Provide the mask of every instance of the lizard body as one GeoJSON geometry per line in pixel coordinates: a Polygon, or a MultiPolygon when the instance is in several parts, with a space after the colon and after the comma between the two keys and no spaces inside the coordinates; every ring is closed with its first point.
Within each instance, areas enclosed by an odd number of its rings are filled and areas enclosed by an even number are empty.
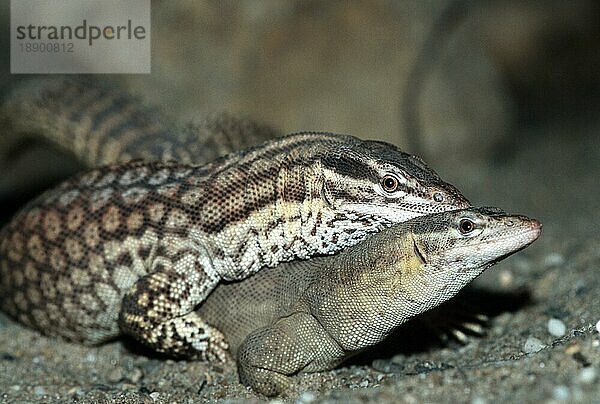
{"type": "Polygon", "coordinates": [[[279,395],[290,385],[289,376],[301,372],[311,372],[331,369],[352,354],[381,341],[394,329],[411,318],[448,300],[491,265],[533,242],[540,235],[541,225],[537,220],[518,215],[509,215],[493,208],[471,208],[419,217],[374,234],[359,244],[336,255],[289,263],[266,269],[240,282],[219,285],[198,310],[202,317],[226,334],[231,352],[237,356],[239,374],[242,382],[265,395],[279,395]]]}
{"type": "Polygon", "coordinates": [[[240,280],[266,266],[294,259],[334,253],[361,241],[369,234],[416,216],[469,206],[468,201],[452,186],[443,181],[419,159],[381,142],[365,141],[349,136],[318,133],[304,133],[289,136],[229,155],[203,166],[139,162],[99,168],[67,181],[42,195],[23,209],[0,233],[0,287],[3,308],[23,322],[44,332],[87,343],[98,343],[126,332],[156,350],[173,356],[224,359],[226,347],[222,334],[208,324],[194,311],[220,280],[240,280]]]}

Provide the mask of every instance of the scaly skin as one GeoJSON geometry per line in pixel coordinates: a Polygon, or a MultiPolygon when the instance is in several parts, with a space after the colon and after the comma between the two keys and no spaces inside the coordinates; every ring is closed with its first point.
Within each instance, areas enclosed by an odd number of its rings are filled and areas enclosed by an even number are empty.
{"type": "MultiPolygon", "coordinates": [[[[0,202],[16,206],[76,173],[90,168],[140,159],[147,161],[175,161],[187,164],[205,164],[217,158],[280,136],[279,132],[263,124],[225,114],[204,116],[184,125],[176,124],[155,108],[151,108],[108,81],[82,76],[47,77],[17,81],[3,94],[0,106],[0,202]],[[50,163],[48,159],[62,161],[67,164],[50,163]]],[[[11,212],[5,210],[4,215],[9,216],[11,212]]]]}
{"type": "Polygon", "coordinates": [[[246,151],[232,154],[202,167],[181,164],[135,163],[99,168],[69,181],[43,195],[23,209],[0,233],[0,289],[4,309],[25,323],[44,332],[87,343],[98,343],[126,332],[156,350],[177,357],[224,359],[226,347],[222,334],[210,326],[194,311],[220,280],[240,280],[264,267],[295,259],[334,253],[359,242],[371,233],[420,215],[466,207],[469,203],[454,187],[444,182],[420,160],[388,144],[361,140],[348,136],[314,133],[290,135],[246,151]]]}
{"type": "Polygon", "coordinates": [[[532,243],[540,235],[541,223],[520,215],[509,215],[493,208],[472,208],[419,217],[377,233],[361,243],[336,255],[283,264],[262,271],[241,282],[219,285],[198,310],[203,318],[226,334],[232,353],[236,354],[241,382],[268,396],[280,394],[287,389],[291,381],[289,376],[301,372],[312,372],[331,369],[349,356],[384,339],[394,329],[411,318],[448,300],[491,265],[532,243]]]}
{"type": "MultiPolygon", "coordinates": [[[[175,161],[188,164],[205,164],[226,154],[256,145],[279,136],[279,132],[265,125],[223,114],[209,116],[183,126],[177,125],[155,109],[144,105],[140,100],[125,93],[119,88],[107,81],[99,81],[92,78],[58,76],[49,78],[27,80],[15,84],[5,96],[0,106],[0,119],[4,124],[3,142],[12,143],[17,146],[28,139],[41,140],[64,151],[89,168],[141,159],[148,161],[175,161]]],[[[4,146],[4,152],[14,153],[13,147],[9,144],[4,146]]]]}

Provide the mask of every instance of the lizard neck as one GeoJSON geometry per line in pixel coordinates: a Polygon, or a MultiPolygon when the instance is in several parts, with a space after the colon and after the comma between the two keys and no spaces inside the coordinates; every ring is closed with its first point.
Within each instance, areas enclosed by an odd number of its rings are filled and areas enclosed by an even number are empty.
{"type": "Polygon", "coordinates": [[[332,206],[327,197],[320,156],[323,152],[319,144],[310,144],[307,140],[311,137],[285,139],[264,149],[230,156],[198,170],[194,177],[201,179],[198,183],[203,189],[197,209],[203,216],[198,220],[199,234],[209,241],[213,261],[226,279],[239,279],[257,271],[262,267],[271,267],[283,262],[299,258],[304,259],[317,255],[328,255],[355,244],[364,239],[368,234],[381,229],[381,224],[370,216],[346,212],[338,206],[332,206]]]}

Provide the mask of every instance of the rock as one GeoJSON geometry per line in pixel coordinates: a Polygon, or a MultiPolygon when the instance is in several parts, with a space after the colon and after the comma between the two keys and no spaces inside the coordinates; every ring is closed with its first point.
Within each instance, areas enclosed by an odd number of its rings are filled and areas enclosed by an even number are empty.
{"type": "Polygon", "coordinates": [[[561,386],[556,386],[553,390],[553,397],[555,400],[562,401],[566,401],[568,400],[570,396],[570,392],[568,388],[563,385],[559,385],[561,386]]]}
{"type": "Polygon", "coordinates": [[[547,267],[557,267],[562,265],[565,263],[565,259],[562,254],[556,253],[552,253],[545,257],[544,262],[544,266],[547,267]]]}
{"type": "Polygon", "coordinates": [[[298,398],[296,402],[298,404],[308,404],[313,402],[316,400],[316,396],[314,393],[310,392],[306,391],[308,392],[303,392],[298,398]]]}
{"type": "Polygon", "coordinates": [[[547,325],[548,331],[552,336],[559,337],[565,336],[566,332],[566,327],[564,323],[560,320],[556,318],[552,318],[548,321],[547,325]]]}
{"type": "Polygon", "coordinates": [[[46,395],[47,394],[45,388],[41,386],[35,386],[33,390],[34,394],[37,396],[41,397],[46,395]]]}
{"type": "Polygon", "coordinates": [[[111,370],[107,376],[108,381],[111,383],[115,383],[119,382],[124,379],[124,374],[123,369],[119,368],[114,368],[116,369],[111,370]]]}
{"type": "Polygon", "coordinates": [[[524,352],[528,354],[530,354],[538,352],[544,348],[545,346],[542,342],[542,341],[537,338],[529,336],[524,345],[524,352]]]}
{"type": "Polygon", "coordinates": [[[143,378],[143,372],[138,368],[134,368],[128,375],[127,373],[127,378],[131,383],[136,384],[143,378]]]}
{"type": "Polygon", "coordinates": [[[582,384],[592,384],[596,381],[598,374],[596,368],[590,366],[582,369],[577,376],[577,381],[582,384]]]}

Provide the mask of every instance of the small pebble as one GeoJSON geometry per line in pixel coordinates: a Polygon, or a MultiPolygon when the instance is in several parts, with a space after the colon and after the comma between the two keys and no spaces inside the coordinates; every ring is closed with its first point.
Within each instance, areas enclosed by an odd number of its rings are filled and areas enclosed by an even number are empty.
{"type": "Polygon", "coordinates": [[[139,382],[142,378],[143,376],[143,372],[138,368],[134,368],[127,376],[128,380],[132,383],[135,384],[139,382]]]}
{"type": "Polygon", "coordinates": [[[125,382],[120,384],[120,387],[122,391],[134,390],[138,390],[139,392],[139,387],[140,386],[125,382]]]}
{"type": "Polygon", "coordinates": [[[565,335],[566,333],[566,327],[564,323],[560,320],[556,318],[550,318],[547,324],[548,332],[553,336],[557,337],[561,337],[565,335]]]}
{"type": "Polygon", "coordinates": [[[565,349],[565,353],[569,355],[574,355],[580,352],[581,351],[581,347],[580,344],[576,343],[570,343],[565,349]]]}
{"type": "Polygon", "coordinates": [[[120,368],[114,368],[108,373],[107,377],[108,381],[112,383],[116,383],[124,379],[124,373],[122,369],[120,368]]]}
{"type": "Polygon", "coordinates": [[[593,384],[596,380],[598,371],[593,367],[587,367],[582,369],[579,373],[577,377],[577,380],[582,384],[593,384]]]}
{"type": "Polygon", "coordinates": [[[42,396],[46,395],[46,391],[44,387],[40,386],[35,386],[33,390],[34,394],[41,397],[42,396]]]}
{"type": "Polygon", "coordinates": [[[516,267],[519,272],[525,272],[531,269],[532,265],[530,261],[528,259],[521,257],[517,257],[514,262],[516,267]]]}
{"type": "Polygon", "coordinates": [[[316,398],[315,394],[311,392],[303,392],[298,398],[296,402],[296,403],[301,404],[308,404],[313,402],[317,399],[316,398]]]}
{"type": "Polygon", "coordinates": [[[524,345],[524,352],[528,354],[539,352],[541,350],[546,346],[539,339],[529,336],[524,345]]]}
{"type": "Polygon", "coordinates": [[[564,401],[568,400],[570,396],[570,392],[568,388],[563,385],[559,385],[561,386],[556,386],[553,390],[553,398],[556,400],[560,401],[564,401]]]}
{"type": "Polygon", "coordinates": [[[545,257],[544,261],[544,265],[547,267],[554,267],[563,265],[565,263],[565,259],[562,254],[556,253],[552,253],[545,257]]]}
{"type": "Polygon", "coordinates": [[[68,390],[67,394],[70,396],[82,396],[85,394],[83,390],[79,387],[72,387],[72,388],[68,390]]]}
{"type": "Polygon", "coordinates": [[[512,285],[514,281],[514,277],[511,271],[507,270],[502,270],[499,274],[499,281],[502,287],[508,287],[512,285]]]}

